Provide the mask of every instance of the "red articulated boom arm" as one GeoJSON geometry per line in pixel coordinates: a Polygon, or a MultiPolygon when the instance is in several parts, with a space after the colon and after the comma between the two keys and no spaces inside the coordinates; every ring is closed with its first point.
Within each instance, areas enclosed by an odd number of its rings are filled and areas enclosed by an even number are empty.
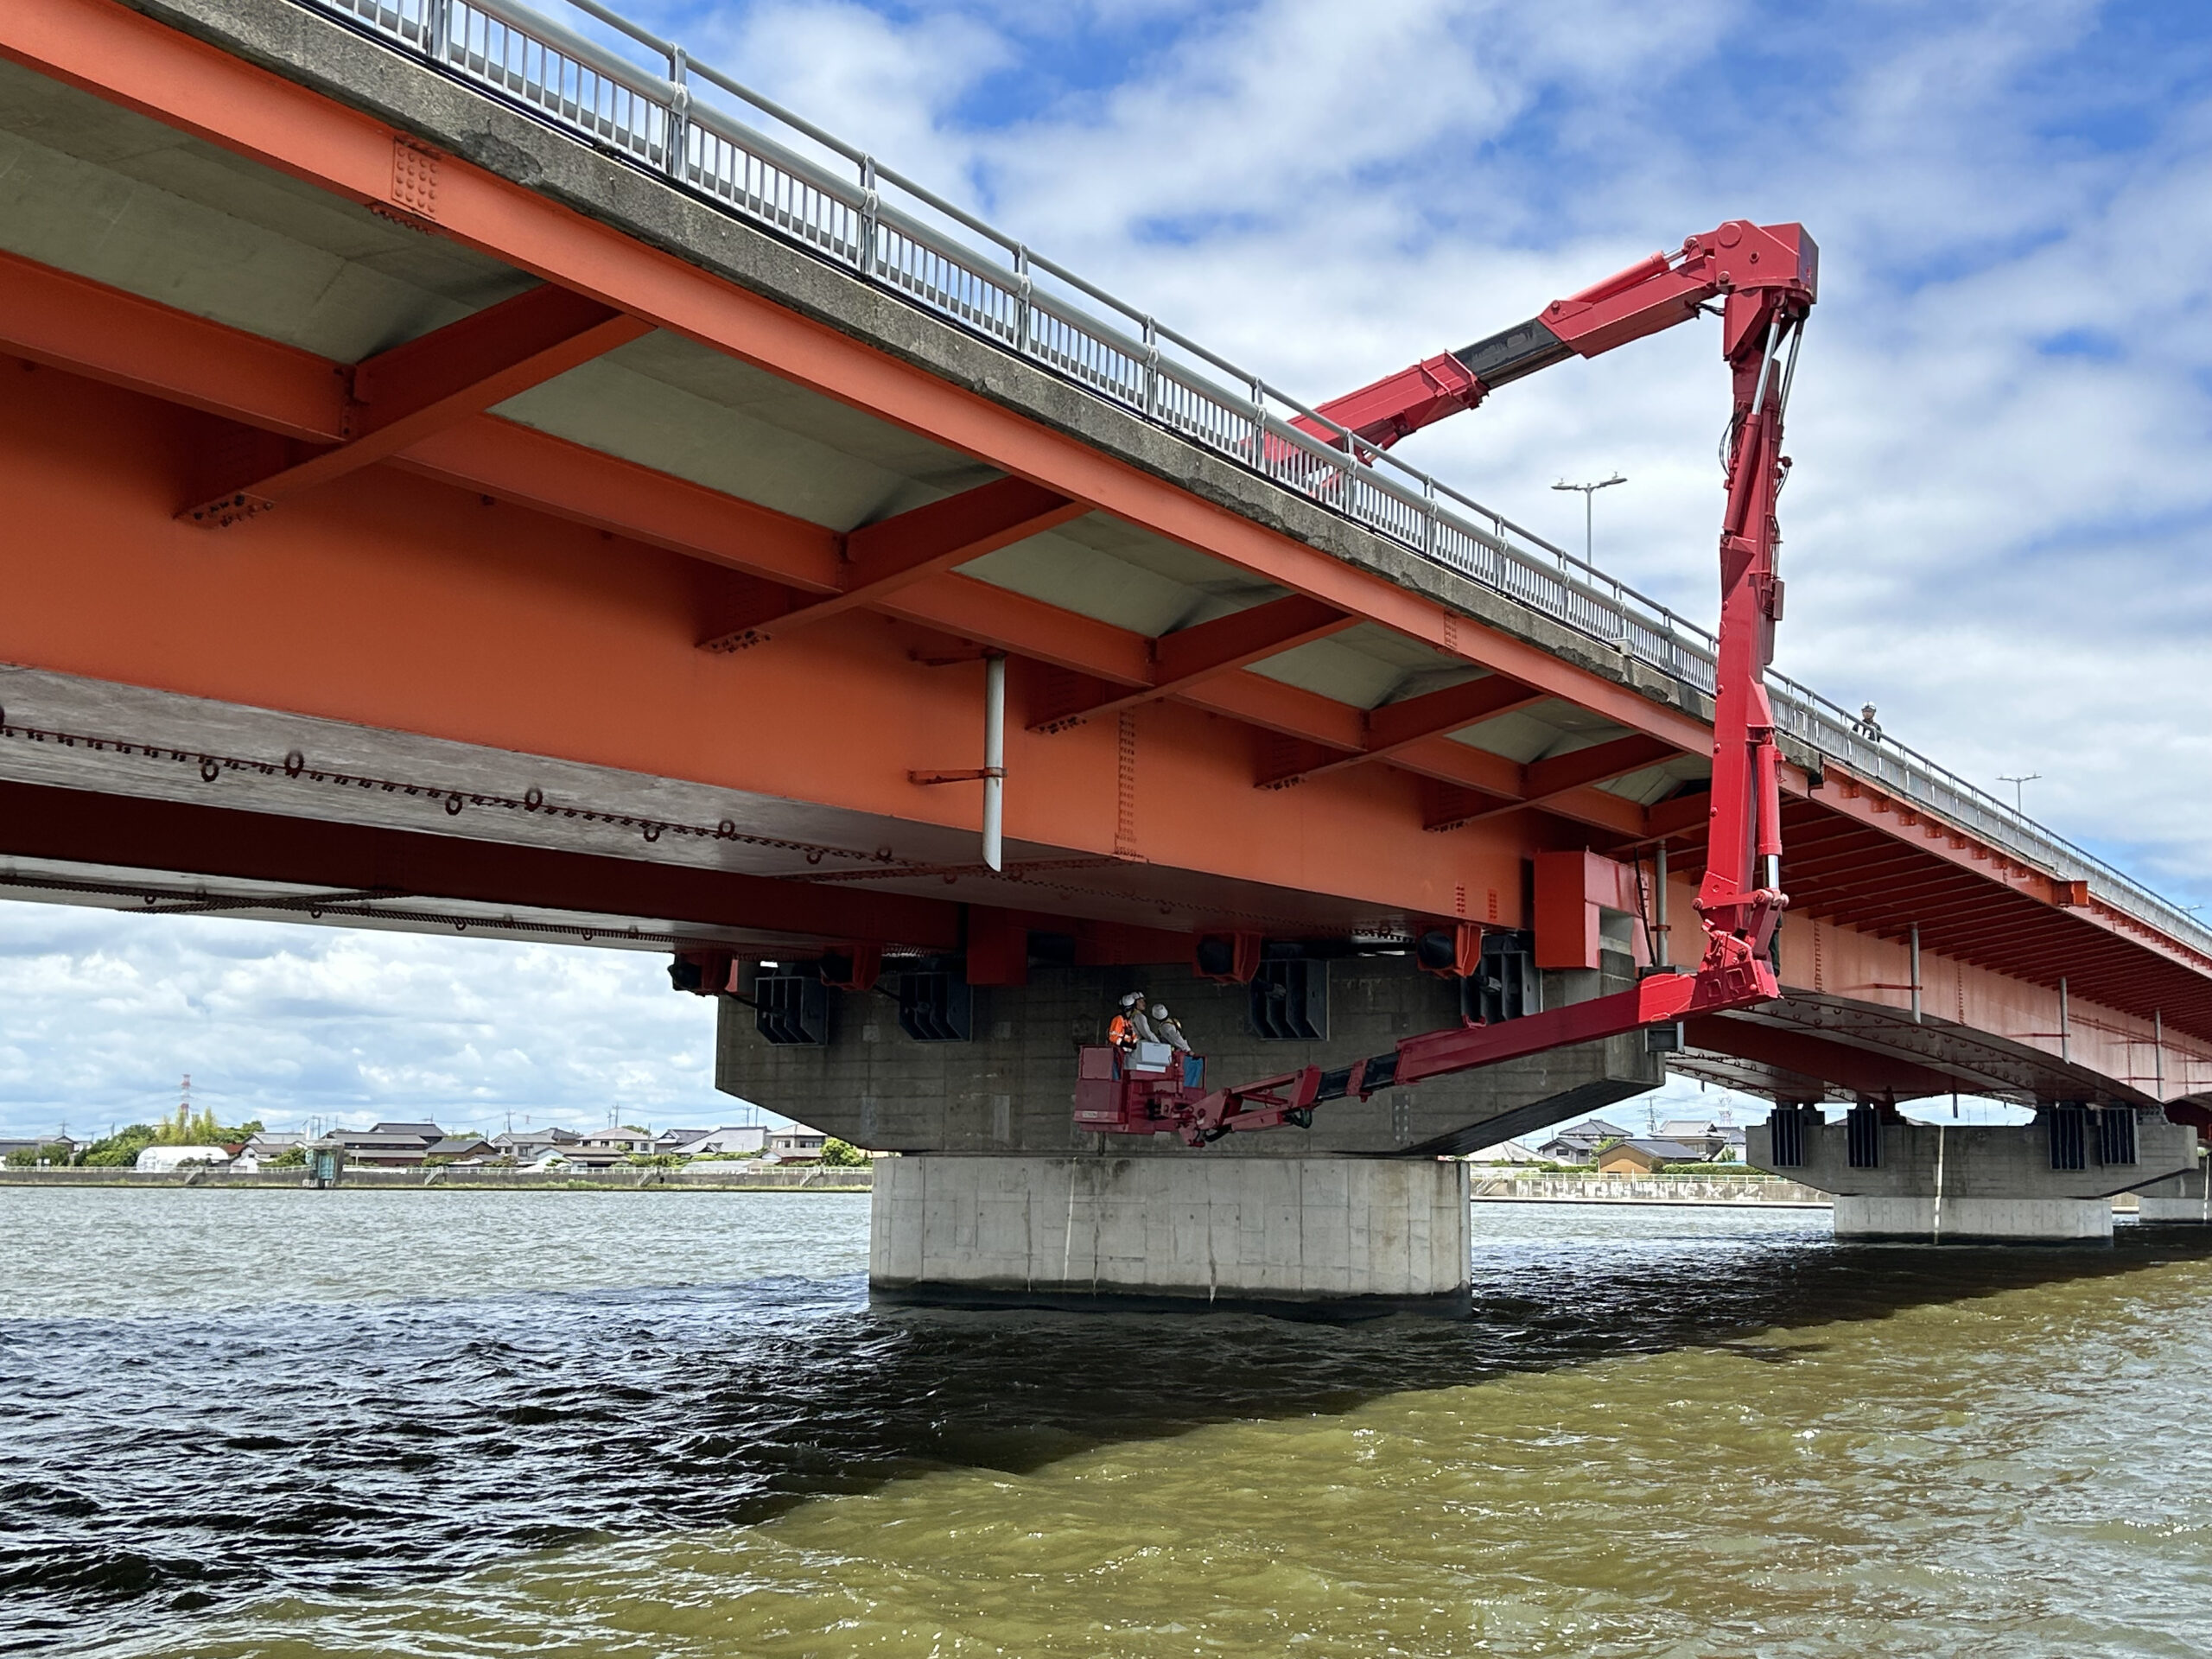
{"type": "Polygon", "coordinates": [[[1591,357],[1689,320],[1717,297],[1764,289],[1776,277],[1801,290],[1808,307],[1816,286],[1817,249],[1798,225],[1759,226],[1732,220],[1706,235],[1691,237],[1675,254],[1657,253],[1580,292],[1549,304],[1539,315],[1458,351],[1434,357],[1318,406],[1317,414],[1292,423],[1314,437],[1340,445],[1346,429],[1365,447],[1389,448],[1407,435],[1460,410],[1475,408],[1496,388],[1574,356],[1591,357]]]}
{"type": "MultiPolygon", "coordinates": [[[[1408,1038],[1389,1052],[1327,1071],[1315,1067],[1211,1092],[1188,1084],[1180,1060],[1150,1072],[1124,1063],[1109,1050],[1084,1051],[1076,1114],[1078,1128],[1116,1133],[1174,1132],[1198,1147],[1234,1130],[1310,1123],[1313,1106],[1552,1049],[1768,1001],[1780,993],[1770,955],[1783,908],[1777,743],[1764,678],[1782,605],[1776,498],[1789,463],[1782,453],[1783,418],[1802,326],[1816,297],[1817,248],[1800,226],[1732,221],[1547,308],[1537,318],[1321,406],[1320,414],[1377,448],[1482,399],[1491,388],[1573,355],[1590,357],[1690,319],[1718,298],[1734,396],[1719,549],[1721,581],[1711,812],[1706,872],[1697,902],[1706,946],[1694,973],[1649,975],[1631,989],[1491,1025],[1477,1024],[1408,1038]]],[[[1344,442],[1325,422],[1300,421],[1315,436],[1344,442]]]]}

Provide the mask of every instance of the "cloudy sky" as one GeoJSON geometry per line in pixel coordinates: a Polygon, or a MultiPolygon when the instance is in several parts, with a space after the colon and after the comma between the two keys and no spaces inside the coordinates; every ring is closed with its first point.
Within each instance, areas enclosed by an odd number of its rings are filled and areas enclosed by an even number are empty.
{"type": "MultiPolygon", "coordinates": [[[[1473,3],[1075,0],[901,5],[627,2],[632,15],[1310,401],[1493,331],[1650,251],[1731,217],[1803,220],[1822,246],[1821,294],[1793,398],[1783,668],[1981,785],[2032,772],[2026,804],[2050,825],[2186,902],[2212,899],[2212,476],[2204,462],[2212,404],[2212,14],[2190,3],[1747,4],[1713,0],[1473,3]]],[[[0,1128],[92,1127],[160,1108],[185,1070],[219,1112],[278,1121],[435,1112],[447,1122],[709,1122],[728,1114],[708,1083],[711,1020],[645,956],[183,919],[154,920],[0,905],[0,1128]]],[[[1687,327],[1595,362],[1566,364],[1406,444],[1406,457],[1568,546],[1581,538],[1580,503],[1553,481],[1627,474],[1598,500],[1599,562],[1693,617],[1710,613],[1724,377],[1711,327],[1687,327]]]]}

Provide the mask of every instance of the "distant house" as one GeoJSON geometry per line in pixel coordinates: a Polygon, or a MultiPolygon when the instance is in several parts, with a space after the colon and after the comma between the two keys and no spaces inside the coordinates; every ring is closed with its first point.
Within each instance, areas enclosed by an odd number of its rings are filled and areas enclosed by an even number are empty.
{"type": "Polygon", "coordinates": [[[1669,1164],[1704,1161],[1703,1147],[1656,1137],[1624,1140],[1597,1154],[1595,1166],[1599,1175],[1647,1175],[1669,1164]]]}
{"type": "Polygon", "coordinates": [[[1599,1147],[1605,1141],[1627,1139],[1631,1132],[1602,1120],[1594,1120],[1567,1128],[1537,1147],[1543,1159],[1564,1164],[1586,1164],[1593,1161],[1599,1147]]]}
{"type": "Polygon", "coordinates": [[[769,1131],[762,1125],[670,1130],[655,1138],[653,1147],[655,1154],[686,1156],[758,1154],[765,1151],[769,1131]]]}
{"type": "Polygon", "coordinates": [[[1657,1137],[1701,1147],[1704,1161],[1740,1160],[1745,1154],[1745,1135],[1742,1128],[1710,1120],[1673,1120],[1661,1125],[1656,1133],[1657,1137]]]}
{"type": "Polygon", "coordinates": [[[1487,1164],[1522,1164],[1544,1161],[1544,1154],[1518,1141],[1507,1140],[1470,1154],[1469,1161],[1487,1164]]]}
{"type": "Polygon", "coordinates": [[[570,1162],[587,1168],[610,1166],[636,1156],[650,1155],[653,1150],[653,1137],[645,1132],[622,1128],[584,1132],[562,1148],[570,1162]]]}
{"type": "Polygon", "coordinates": [[[531,1161],[549,1149],[573,1147],[582,1138],[574,1132],[556,1127],[539,1130],[506,1131],[492,1137],[492,1144],[499,1154],[514,1157],[518,1163],[531,1161]]]}
{"type": "Polygon", "coordinates": [[[763,1155],[766,1162],[804,1162],[820,1160],[828,1138],[823,1133],[800,1124],[788,1129],[768,1132],[763,1155]]]}
{"type": "Polygon", "coordinates": [[[429,1147],[425,1154],[425,1161],[436,1160],[442,1163],[484,1160],[499,1155],[499,1149],[489,1141],[477,1136],[444,1136],[429,1147]]]}
{"type": "Polygon", "coordinates": [[[233,1161],[230,1152],[221,1146],[149,1145],[141,1151],[134,1166],[141,1173],[172,1173],[183,1168],[194,1166],[214,1168],[226,1167],[233,1161]]]}
{"type": "Polygon", "coordinates": [[[430,1147],[446,1137],[435,1124],[379,1123],[368,1131],[339,1130],[307,1144],[310,1151],[333,1150],[342,1154],[346,1164],[365,1167],[419,1167],[430,1147]]]}
{"type": "Polygon", "coordinates": [[[252,1173],[272,1163],[292,1148],[305,1146],[307,1137],[299,1134],[257,1132],[248,1138],[233,1161],[232,1167],[243,1173],[252,1173]]]}

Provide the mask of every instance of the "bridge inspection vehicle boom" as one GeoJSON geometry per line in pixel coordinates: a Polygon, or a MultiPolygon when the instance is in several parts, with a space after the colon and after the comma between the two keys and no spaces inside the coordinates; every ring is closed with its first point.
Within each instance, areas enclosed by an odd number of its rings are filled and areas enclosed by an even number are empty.
{"type": "Polygon", "coordinates": [[[1630,989],[1492,1024],[1470,1023],[1403,1039],[1391,1052],[1326,1071],[1313,1065],[1249,1084],[1207,1090],[1181,1058],[1087,1047],[1081,1053],[1075,1113],[1078,1128],[1106,1133],[1174,1133],[1196,1147],[1234,1131],[1311,1123],[1313,1107],[1531,1054],[1758,1003],[1780,995],[1770,952],[1783,909],[1777,744],[1764,678],[1784,591],[1777,572],[1777,498],[1790,463],[1780,446],[1802,330],[1816,296],[1818,248],[1800,226],[1733,220],[1643,261],[1463,350],[1433,357],[1324,404],[1297,424],[1314,437],[1351,451],[1380,449],[1458,410],[1476,407],[1493,388],[1573,356],[1592,357],[1719,308],[1734,404],[1726,438],[1710,821],[1705,873],[1696,905],[1706,943],[1694,971],[1651,973],[1630,989]]]}

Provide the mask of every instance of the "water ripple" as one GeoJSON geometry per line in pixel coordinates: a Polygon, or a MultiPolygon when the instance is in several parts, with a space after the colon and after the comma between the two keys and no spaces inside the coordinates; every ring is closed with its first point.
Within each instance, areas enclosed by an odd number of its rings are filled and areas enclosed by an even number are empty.
{"type": "MultiPolygon", "coordinates": [[[[0,1317],[0,1638],[22,1649],[182,1643],[210,1618],[278,1601],[367,1610],[515,1560],[753,1528],[811,1500],[866,1495],[944,1471],[1010,1478],[1196,1433],[1210,1426],[1299,1421],[1309,1437],[1274,1450],[1315,1475],[1309,1498],[1325,1510],[1343,1471],[1379,1454],[1349,1426],[1376,1402],[1456,1401],[1400,1449],[1402,1502],[1484,1507],[1484,1486],[1440,1478],[1477,1386],[1605,1370],[1605,1362],[1692,1352],[1728,1381],[1697,1382],[1699,1407],[1721,1423],[1733,1398],[1840,1362],[1816,1328],[1931,1309],[1970,1332],[1977,1301],[2067,1286],[2096,1297],[2095,1388],[2154,1390],[2174,1382],[2166,1326],[2130,1324],[2126,1280],[2169,1262],[2196,1268],[2197,1240],[2138,1233],[2105,1251],[1839,1249],[1802,1217],[1482,1212],[1474,1317],[1461,1324],[1403,1319],[1345,1329],[1236,1317],[1179,1319],[869,1311],[860,1272],[866,1201],[833,1198],[634,1197],[612,1207],[523,1196],[35,1193],[0,1211],[0,1243],[35,1244],[46,1287],[0,1317]],[[102,1230],[189,1228],[190,1259],[118,1288],[102,1266],[102,1230]],[[330,1253],[402,1248],[406,1263],[359,1253],[342,1272],[330,1253]]],[[[2178,1530],[2101,1510],[2077,1485],[2099,1466],[2076,1459],[2063,1479],[2018,1449],[2056,1430],[2101,1435],[2050,1369],[2084,1318],[2078,1301],[2053,1306],[2049,1330],[2011,1304],[1995,1338],[2036,1359],[2001,1418],[1898,1422],[1924,1379],[1906,1355],[1858,1354],[1850,1383],[1879,1408],[1824,1411],[1816,1432],[1870,1484],[1910,1489],[1941,1445],[1947,1513],[2033,1499],[2047,1546],[2024,1534],[2026,1559],[2061,1572],[2069,1528],[2121,1528],[2131,1548],[2200,1550],[2212,1515],[2178,1530]]],[[[1700,1502],[1680,1463],[1640,1456],[1609,1463],[1607,1513],[1648,1511],[1661,1549],[1668,1516],[1700,1502]]],[[[1821,1495],[1789,1477],[1802,1446],[1777,1440],[1764,1549],[1827,1547],[1821,1495]]],[[[1593,1458],[1649,1406],[1597,1395],[1586,1420],[1528,1433],[1516,1455],[1538,1465],[1593,1458]]],[[[1524,1572],[1574,1576],[1564,1540],[1529,1541],[1524,1572]]],[[[664,1561],[655,1605],[705,1592],[664,1561]]],[[[1213,1476],[1278,1486],[1280,1475],[1223,1464],[1213,1476]]],[[[1294,1605],[1318,1592],[1287,1579],[1266,1590],[1294,1605]]],[[[341,1611],[314,1650],[340,1650],[341,1611]]],[[[1873,1600],[1916,1598],[1885,1578],[1873,1600]]],[[[363,1651],[401,1640],[385,1626],[363,1651]]]]}

